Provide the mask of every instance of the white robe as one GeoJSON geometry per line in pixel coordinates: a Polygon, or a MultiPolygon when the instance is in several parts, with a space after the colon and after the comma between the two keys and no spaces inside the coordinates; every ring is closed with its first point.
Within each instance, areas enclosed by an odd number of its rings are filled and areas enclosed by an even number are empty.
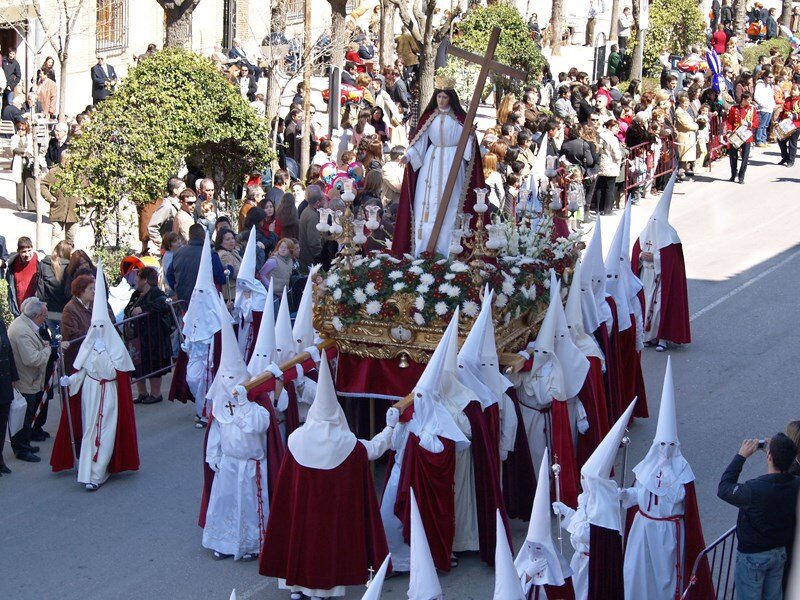
{"type": "Polygon", "coordinates": [[[195,408],[197,417],[207,421],[211,412],[211,402],[205,397],[213,378],[212,374],[214,349],[214,337],[204,341],[193,342],[186,340],[184,344],[184,350],[188,357],[186,372],[186,382],[195,399],[195,408]]]}
{"type": "Polygon", "coordinates": [[[104,351],[100,352],[93,348],[81,369],[70,377],[70,396],[81,392],[81,408],[83,430],[80,455],[78,459],[78,482],[85,483],[103,484],[109,477],[108,466],[113,454],[116,436],[118,413],[118,391],[116,379],[116,370],[108,353],[104,351]],[[102,409],[102,421],[100,425],[100,446],[96,445],[99,417],[102,409]],[[102,385],[99,380],[105,380],[109,382],[102,385]],[[97,460],[92,460],[97,451],[97,460]]]}
{"type": "MultiPolygon", "coordinates": [[[[413,216],[412,247],[416,256],[426,251],[438,211],[444,189],[456,152],[456,147],[463,128],[460,122],[450,112],[440,113],[430,118],[430,124],[407,151],[409,163],[418,175],[414,197],[413,216]]],[[[473,144],[468,142],[453,191],[436,245],[436,252],[445,256],[449,255],[449,249],[456,216],[460,211],[460,206],[464,184],[470,181],[465,167],[472,158],[473,144]]]]}
{"type": "Polygon", "coordinates": [[[572,511],[570,515],[562,520],[562,526],[570,535],[570,542],[574,550],[570,565],[572,572],[572,582],[576,600],[586,600],[588,596],[589,568],[590,532],[590,524],[580,498],[577,511],[572,511]]]}
{"type": "Polygon", "coordinates": [[[394,507],[396,502],[403,457],[408,437],[408,425],[400,422],[395,428],[392,441],[392,446],[395,450],[394,464],[388,479],[383,495],[380,508],[381,517],[386,535],[388,547],[392,557],[392,567],[394,572],[408,572],[410,568],[410,548],[404,541],[402,523],[394,513],[394,507]]]}
{"type": "MultiPolygon", "coordinates": [[[[625,594],[625,598],[646,598],[650,600],[671,600],[675,598],[677,583],[677,563],[678,543],[681,549],[680,556],[684,556],[683,548],[685,537],[684,519],[680,518],[680,529],[675,522],[649,519],[637,512],[627,538],[623,572],[625,594]]],[[[639,510],[653,517],[661,519],[684,514],[685,486],[680,484],[672,486],[666,493],[657,497],[650,492],[637,480],[629,492],[630,501],[625,503],[625,509],[638,504],[639,510]]],[[[683,587],[687,582],[680,582],[683,587]]]]}
{"type": "Polygon", "coordinates": [[[246,554],[259,554],[261,529],[266,526],[269,510],[267,456],[265,433],[270,425],[270,416],[268,410],[253,402],[247,402],[243,405],[234,407],[234,414],[217,415],[210,425],[206,455],[206,461],[216,473],[210,495],[202,541],[203,546],[223,554],[232,555],[237,560],[246,554]]]}
{"type": "Polygon", "coordinates": [[[654,261],[640,261],[641,270],[640,273],[640,278],[642,282],[645,299],[645,313],[643,321],[643,338],[644,342],[652,341],[657,339],[660,325],[661,313],[660,251],[654,248],[653,253],[654,261]]]}
{"type": "Polygon", "coordinates": [[[553,396],[552,391],[556,388],[557,375],[552,362],[548,361],[538,369],[537,374],[523,373],[513,376],[518,398],[522,420],[521,426],[524,427],[529,446],[532,462],[536,477],[540,477],[538,471],[541,464],[544,451],[550,444],[549,436],[552,432],[552,420],[550,411],[553,396]]]}

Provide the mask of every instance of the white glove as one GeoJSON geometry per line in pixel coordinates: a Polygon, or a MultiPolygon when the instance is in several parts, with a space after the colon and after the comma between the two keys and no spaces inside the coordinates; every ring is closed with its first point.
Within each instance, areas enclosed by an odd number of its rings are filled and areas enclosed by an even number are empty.
{"type": "Polygon", "coordinates": [[[219,471],[219,465],[215,463],[209,463],[210,468],[215,472],[213,473],[218,473],[219,471]]]}
{"type": "Polygon", "coordinates": [[[393,428],[397,425],[399,421],[400,413],[397,408],[392,407],[387,410],[386,417],[386,422],[387,426],[393,428]]]}
{"type": "Polygon", "coordinates": [[[501,462],[503,462],[507,459],[508,455],[508,451],[502,450],[501,449],[500,454],[501,462]]]}
{"type": "Polygon", "coordinates": [[[93,344],[94,349],[98,351],[99,352],[105,351],[106,349],[106,345],[103,339],[98,339],[94,341],[94,346],[93,344]]]}
{"type": "Polygon", "coordinates": [[[237,400],[237,404],[240,406],[244,405],[248,400],[246,388],[240,385],[236,385],[234,389],[235,394],[234,394],[237,400]]]}
{"type": "Polygon", "coordinates": [[[552,504],[553,511],[555,515],[568,516],[571,511],[571,509],[562,502],[557,501],[552,504]]]}
{"type": "Polygon", "coordinates": [[[70,385],[70,378],[67,376],[62,376],[59,381],[61,387],[69,387],[70,385]]]}
{"type": "Polygon", "coordinates": [[[525,571],[530,578],[534,577],[541,572],[546,568],[548,564],[546,558],[539,558],[529,563],[529,564],[525,571]]]}
{"type": "Polygon", "coordinates": [[[627,504],[631,499],[631,494],[632,490],[629,488],[623,489],[618,487],[618,498],[623,504],[627,504]]]}
{"type": "Polygon", "coordinates": [[[583,418],[577,421],[576,425],[578,430],[580,434],[584,434],[588,431],[590,426],[587,418],[583,418]]]}

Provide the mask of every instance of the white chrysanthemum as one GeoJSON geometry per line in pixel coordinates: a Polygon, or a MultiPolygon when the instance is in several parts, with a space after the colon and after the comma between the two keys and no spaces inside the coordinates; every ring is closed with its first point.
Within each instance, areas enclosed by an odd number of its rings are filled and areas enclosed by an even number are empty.
{"type": "Polygon", "coordinates": [[[417,296],[415,299],[414,305],[417,310],[422,311],[424,307],[425,301],[424,303],[424,298],[421,296],[417,296]]]}
{"type": "Polygon", "coordinates": [[[429,290],[429,286],[424,284],[421,284],[416,287],[416,291],[417,293],[422,295],[426,294],[429,290]]]}
{"type": "Polygon", "coordinates": [[[410,272],[417,275],[421,275],[423,272],[422,268],[418,266],[414,265],[408,268],[409,272],[410,272]]]}
{"type": "Polygon", "coordinates": [[[377,260],[372,260],[369,265],[370,268],[375,268],[381,265],[381,261],[376,259],[377,260]]]}
{"type": "Polygon", "coordinates": [[[438,291],[443,294],[447,294],[451,286],[449,283],[443,283],[438,286],[438,291]]]}
{"type": "Polygon", "coordinates": [[[433,284],[435,280],[433,276],[429,273],[425,273],[421,275],[420,280],[421,283],[427,285],[431,285],[433,284]]]}
{"type": "Polygon", "coordinates": [[[521,270],[517,267],[512,267],[510,270],[511,273],[515,275],[516,275],[520,274],[521,270]]]}
{"type": "Polygon", "coordinates": [[[495,303],[495,304],[498,308],[502,308],[506,306],[508,302],[508,298],[505,294],[501,293],[499,293],[496,298],[495,303]]]}
{"type": "Polygon", "coordinates": [[[464,263],[459,261],[455,261],[450,265],[450,270],[456,273],[465,272],[470,268],[464,263]]]}
{"type": "Polygon", "coordinates": [[[478,315],[479,309],[479,305],[475,302],[470,300],[466,300],[462,305],[462,310],[465,315],[469,317],[474,317],[478,315]]]}
{"type": "Polygon", "coordinates": [[[508,279],[505,279],[502,285],[502,292],[507,295],[512,295],[514,292],[514,288],[513,281],[508,279]]]}
{"type": "Polygon", "coordinates": [[[338,316],[334,316],[332,320],[332,324],[335,330],[340,332],[344,330],[344,326],[341,320],[338,316]]]}
{"type": "Polygon", "coordinates": [[[433,307],[437,315],[441,316],[447,313],[448,309],[446,304],[442,301],[435,303],[437,304],[433,307]]]}
{"type": "Polygon", "coordinates": [[[422,314],[418,312],[414,314],[413,318],[417,325],[421,326],[425,325],[425,320],[422,314]]]}
{"type": "Polygon", "coordinates": [[[353,293],[353,297],[355,301],[359,304],[363,304],[367,301],[367,296],[362,288],[356,288],[353,293]]]}
{"type": "Polygon", "coordinates": [[[378,291],[374,283],[370,282],[366,285],[365,289],[365,293],[369,296],[374,296],[377,292],[378,291]]]}
{"type": "Polygon", "coordinates": [[[393,280],[402,278],[403,274],[402,272],[398,270],[394,270],[389,273],[388,277],[393,280]]]}
{"type": "Polygon", "coordinates": [[[460,295],[461,294],[461,290],[458,286],[449,285],[448,288],[447,292],[446,292],[449,297],[456,297],[460,295]]]}
{"type": "Polygon", "coordinates": [[[326,284],[329,288],[333,288],[337,286],[338,284],[340,279],[338,274],[336,273],[330,273],[326,279],[326,284]]]}
{"type": "Polygon", "coordinates": [[[342,294],[342,289],[340,288],[335,288],[333,292],[333,299],[337,301],[341,300],[342,294]]]}
{"type": "Polygon", "coordinates": [[[549,290],[550,288],[550,281],[549,277],[545,279],[544,280],[542,283],[544,288],[549,290]]]}
{"type": "MultiPolygon", "coordinates": [[[[416,266],[420,265],[425,261],[422,259],[416,259],[412,261],[412,265],[416,266]]],[[[411,256],[407,254],[405,256],[409,257],[411,256]]]]}
{"type": "Polygon", "coordinates": [[[435,264],[440,265],[442,265],[446,263],[447,261],[447,259],[443,258],[444,259],[437,260],[435,264]]]}
{"type": "Polygon", "coordinates": [[[532,284],[528,290],[528,296],[530,300],[534,300],[537,296],[536,284],[532,284]]]}
{"type": "Polygon", "coordinates": [[[366,304],[365,310],[368,315],[375,315],[379,313],[381,309],[381,303],[377,300],[372,300],[366,304]]]}
{"type": "Polygon", "coordinates": [[[407,285],[403,282],[398,282],[393,285],[393,291],[397,292],[403,290],[406,286],[407,285]]]}
{"type": "Polygon", "coordinates": [[[450,281],[454,279],[455,278],[455,274],[453,273],[448,273],[444,275],[444,279],[448,281],[450,281]]]}
{"type": "Polygon", "coordinates": [[[398,259],[390,255],[385,255],[386,260],[387,260],[393,264],[400,264],[401,261],[398,259]]]}

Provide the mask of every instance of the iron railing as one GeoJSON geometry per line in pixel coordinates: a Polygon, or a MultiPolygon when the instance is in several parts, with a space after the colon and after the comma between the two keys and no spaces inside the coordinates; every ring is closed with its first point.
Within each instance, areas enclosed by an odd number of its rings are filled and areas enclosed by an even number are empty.
{"type": "Polygon", "coordinates": [[[736,538],[736,526],[735,525],[702,551],[695,561],[689,583],[682,595],[680,600],[692,600],[697,597],[693,595],[697,584],[697,578],[698,572],[704,560],[708,559],[711,575],[711,581],[714,587],[717,600],[733,600],[735,596],[735,588],[734,573],[736,538]]]}
{"type": "Polygon", "coordinates": [[[128,47],[128,0],[97,0],[96,15],[96,52],[106,52],[114,50],[123,50],[128,47]]]}

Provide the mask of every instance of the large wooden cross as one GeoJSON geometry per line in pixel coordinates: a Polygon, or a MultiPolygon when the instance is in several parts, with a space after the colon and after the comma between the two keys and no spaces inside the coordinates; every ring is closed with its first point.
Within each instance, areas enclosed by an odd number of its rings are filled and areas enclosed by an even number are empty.
{"type": "MultiPolygon", "coordinates": [[[[427,247],[427,252],[434,253],[447,210],[450,199],[454,189],[460,165],[465,153],[469,137],[473,132],[474,121],[486,81],[490,72],[496,72],[523,81],[527,79],[527,73],[505,65],[494,60],[494,55],[500,34],[500,27],[494,27],[490,35],[486,53],[484,57],[449,45],[447,51],[451,55],[469,62],[482,65],[478,76],[457,146],[456,151],[438,208],[437,215],[427,247]]],[[[466,186],[469,180],[468,173],[466,186]]]]}

